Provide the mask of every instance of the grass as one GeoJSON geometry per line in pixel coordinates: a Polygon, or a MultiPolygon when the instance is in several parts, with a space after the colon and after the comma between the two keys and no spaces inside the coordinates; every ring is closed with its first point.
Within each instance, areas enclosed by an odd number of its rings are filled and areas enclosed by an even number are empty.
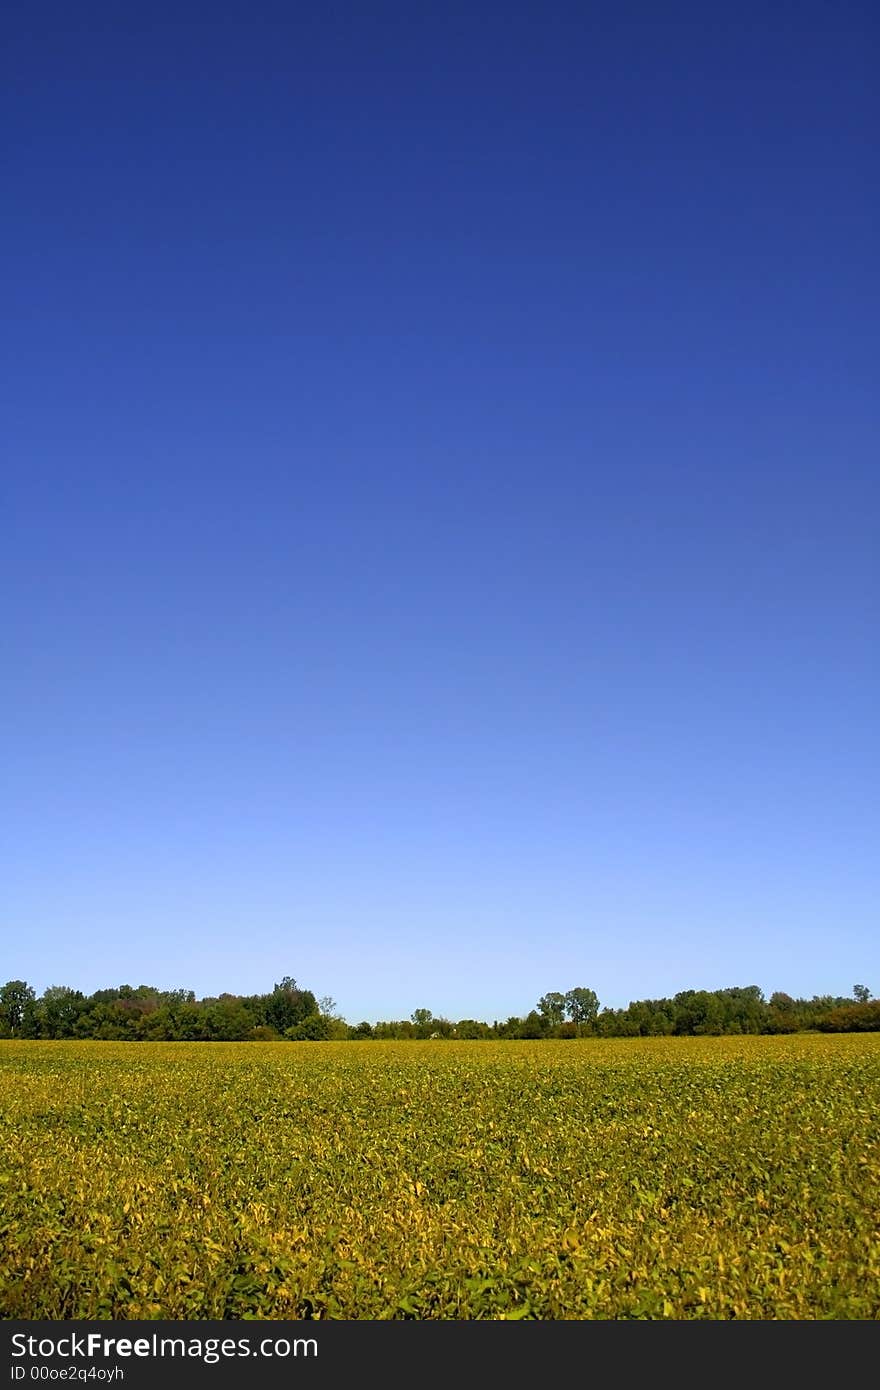
{"type": "Polygon", "coordinates": [[[880,1314],[880,1035],[496,1043],[160,1044],[0,1042],[0,1315],[7,1318],[478,1318],[873,1319],[880,1314]]]}

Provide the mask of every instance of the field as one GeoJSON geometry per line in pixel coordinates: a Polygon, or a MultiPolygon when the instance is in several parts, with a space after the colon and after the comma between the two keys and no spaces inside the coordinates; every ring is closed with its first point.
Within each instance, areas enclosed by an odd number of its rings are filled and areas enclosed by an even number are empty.
{"type": "Polygon", "coordinates": [[[873,1319],[880,1315],[880,1035],[498,1043],[184,1044],[0,1042],[0,1314],[6,1318],[811,1318],[873,1319]]]}

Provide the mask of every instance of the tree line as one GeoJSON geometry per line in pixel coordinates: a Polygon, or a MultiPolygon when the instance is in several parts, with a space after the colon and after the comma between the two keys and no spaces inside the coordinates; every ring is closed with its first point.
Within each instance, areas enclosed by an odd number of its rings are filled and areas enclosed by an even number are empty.
{"type": "Polygon", "coordinates": [[[408,1019],[350,1024],[338,1015],[334,1001],[299,986],[294,978],[286,975],[269,993],[250,995],[223,994],[198,1000],[190,989],[163,991],[148,985],[124,985],[87,994],[63,985],[49,986],[40,997],[24,980],[10,980],[0,988],[0,1038],[141,1041],[304,1041],[378,1039],[444,1039],[453,1040],[766,1034],[808,1031],[843,1032],[880,1030],[880,1003],[865,985],[854,985],[852,997],[813,996],[810,1000],[775,991],[767,1000],[758,985],[713,990],[685,990],[672,997],[632,1001],[625,1009],[601,1008],[594,990],[584,987],[545,993],[528,1014],[490,1022],[472,1019],[452,1020],[417,1007],[408,1019]]]}
{"type": "Polygon", "coordinates": [[[89,1039],[123,1041],[230,1041],[305,1040],[328,1038],[335,1007],[331,999],[318,1000],[311,990],[300,988],[294,978],[286,975],[269,993],[253,995],[223,994],[198,1000],[191,989],[163,991],[148,985],[126,985],[97,991],[90,995],[63,985],[49,986],[39,998],[25,981],[12,980],[0,988],[0,1036],[37,1039],[89,1039]]]}

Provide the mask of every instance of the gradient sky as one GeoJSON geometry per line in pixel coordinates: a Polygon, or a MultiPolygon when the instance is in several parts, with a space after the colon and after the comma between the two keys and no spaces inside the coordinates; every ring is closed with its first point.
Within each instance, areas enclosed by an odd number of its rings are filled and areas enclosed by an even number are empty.
{"type": "Polygon", "coordinates": [[[880,988],[878,913],[878,318],[878,15],[875,5],[435,4],[56,6],[13,4],[3,47],[4,210],[2,607],[4,643],[1,976],[93,989],[123,982],[254,992],[290,973],[354,1020],[406,1016],[419,1005],[454,1018],[526,1012],[544,991],[587,984],[610,1006],[686,988],[748,984],[806,994],[880,988]]]}

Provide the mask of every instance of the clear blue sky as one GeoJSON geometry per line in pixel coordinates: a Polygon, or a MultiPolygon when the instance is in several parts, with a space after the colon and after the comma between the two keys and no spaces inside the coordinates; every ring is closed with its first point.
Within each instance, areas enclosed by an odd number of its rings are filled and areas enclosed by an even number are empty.
{"type": "Polygon", "coordinates": [[[92,989],[123,982],[253,992],[291,973],[354,1020],[406,1016],[419,1005],[456,1018],[525,1012],[544,991],[587,984],[609,1005],[692,987],[751,983],[806,994],[880,985],[878,914],[878,325],[877,8],[870,4],[269,4],[184,4],[169,6],[13,5],[4,42],[4,390],[2,976],[92,989]]]}

